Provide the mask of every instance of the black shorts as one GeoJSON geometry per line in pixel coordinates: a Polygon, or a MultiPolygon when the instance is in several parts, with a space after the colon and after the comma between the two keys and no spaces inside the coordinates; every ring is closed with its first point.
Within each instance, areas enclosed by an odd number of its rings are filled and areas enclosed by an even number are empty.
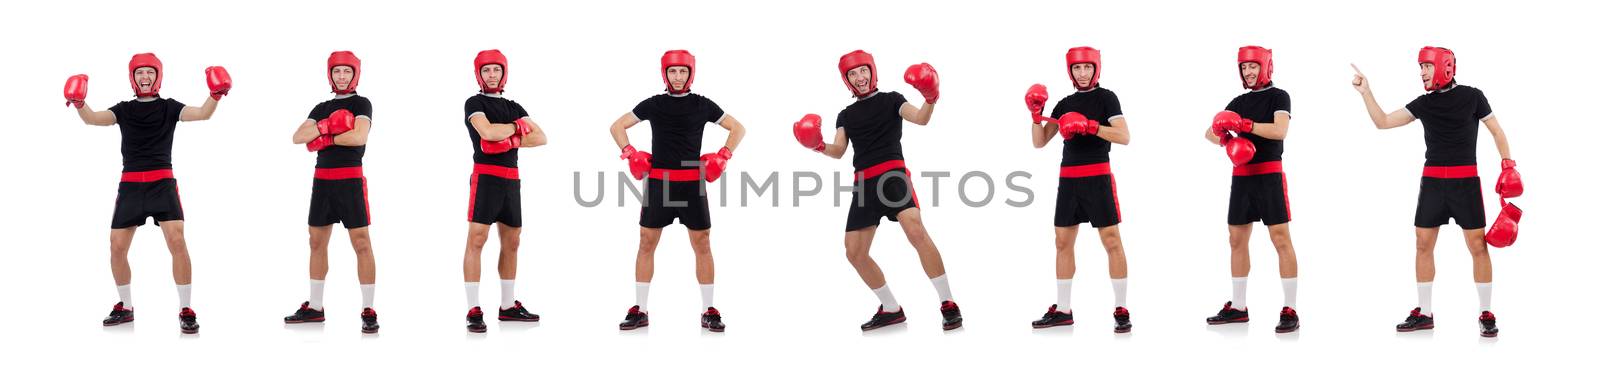
{"type": "Polygon", "coordinates": [[[1227,219],[1228,225],[1245,225],[1259,220],[1266,225],[1284,224],[1291,220],[1291,214],[1285,174],[1281,172],[1249,175],[1234,175],[1232,179],[1227,219]]]}
{"type": "Polygon", "coordinates": [[[119,183],[111,225],[112,230],[144,225],[147,218],[154,218],[157,225],[164,221],[183,221],[184,217],[176,179],[168,177],[151,181],[123,181],[119,183]]]}
{"type": "Polygon", "coordinates": [[[1120,207],[1117,197],[1115,180],[1112,174],[1082,177],[1061,177],[1059,181],[1054,222],[1055,227],[1069,227],[1088,222],[1095,228],[1100,228],[1117,225],[1121,222],[1120,207]]]}
{"type": "Polygon", "coordinates": [[[308,220],[308,225],[315,227],[327,226],[341,222],[346,229],[362,228],[370,225],[370,216],[365,177],[332,179],[317,178],[313,180],[312,192],[308,220]]]}
{"type": "Polygon", "coordinates": [[[511,227],[522,227],[522,217],[520,191],[520,183],[515,168],[496,167],[502,172],[494,173],[475,169],[471,179],[471,191],[469,203],[469,222],[492,225],[498,222],[511,227]]]}
{"type": "Polygon", "coordinates": [[[888,170],[878,175],[856,181],[847,218],[846,232],[854,231],[878,225],[881,218],[887,217],[891,221],[898,222],[898,214],[905,210],[920,207],[910,180],[910,172],[902,167],[888,170]]]}
{"type": "Polygon", "coordinates": [[[645,200],[641,208],[639,226],[646,228],[663,228],[674,223],[674,219],[690,230],[705,230],[710,228],[709,203],[703,187],[706,183],[698,180],[686,181],[670,181],[659,178],[645,178],[645,200]]]}
{"type": "Polygon", "coordinates": [[[1421,182],[1415,218],[1415,227],[1434,228],[1449,223],[1450,218],[1464,230],[1480,229],[1486,226],[1486,216],[1480,178],[1475,176],[1467,178],[1445,178],[1423,177],[1421,182]]]}

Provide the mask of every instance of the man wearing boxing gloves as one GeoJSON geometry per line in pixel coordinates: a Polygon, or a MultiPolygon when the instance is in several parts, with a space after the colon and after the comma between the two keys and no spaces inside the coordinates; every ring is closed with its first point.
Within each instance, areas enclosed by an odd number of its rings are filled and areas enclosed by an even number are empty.
{"type": "Polygon", "coordinates": [[[379,326],[373,304],[375,289],[375,264],[369,231],[370,222],[366,180],[362,171],[362,161],[371,124],[372,106],[368,99],[357,94],[361,66],[358,58],[351,51],[336,51],[328,57],[325,70],[334,97],[315,106],[293,134],[292,143],[305,145],[308,151],[315,152],[317,160],[312,187],[311,204],[308,218],[310,251],[309,272],[309,298],[291,315],[284,317],[285,324],[324,322],[323,292],[328,271],[328,246],[334,223],[343,223],[356,255],[358,276],[363,302],[361,316],[363,333],[377,333],[379,326]]]}
{"type": "Polygon", "coordinates": [[[942,326],[946,331],[961,327],[963,320],[958,306],[954,303],[940,253],[925,228],[901,149],[902,120],[921,125],[928,125],[939,95],[938,73],[927,63],[913,65],[906,70],[903,79],[923,95],[926,103],[918,108],[898,92],[880,92],[877,88],[877,70],[872,55],[858,49],[841,56],[838,66],[839,74],[857,100],[839,113],[832,142],[823,142],[820,116],[810,113],[794,124],[795,136],[802,146],[836,159],[842,158],[852,141],[857,146],[853,164],[856,171],[853,196],[846,226],[845,245],[847,258],[866,284],[880,300],[881,305],[871,319],[860,327],[863,332],[905,322],[906,315],[888,287],[883,273],[868,252],[881,217],[899,222],[906,236],[919,255],[922,266],[941,299],[942,326]]]}
{"type": "Polygon", "coordinates": [[[483,50],[474,58],[474,72],[481,93],[468,98],[465,104],[465,122],[473,151],[474,168],[470,180],[468,231],[463,268],[468,311],[467,318],[469,332],[482,333],[487,330],[479,300],[479,284],[481,272],[481,257],[491,226],[496,226],[500,244],[498,263],[501,290],[498,317],[500,321],[538,322],[541,317],[531,313],[515,298],[514,291],[520,235],[523,222],[518,169],[518,149],[544,145],[547,141],[546,136],[521,105],[502,96],[508,75],[508,59],[498,50],[483,50]]]}
{"type": "Polygon", "coordinates": [[[720,312],[713,306],[714,264],[711,252],[709,206],[705,191],[706,182],[717,181],[745,134],[743,125],[708,98],[690,92],[697,70],[694,56],[686,50],[670,50],[660,57],[660,69],[667,92],[646,98],[610,125],[610,134],[622,151],[621,158],[627,160],[634,179],[644,180],[645,200],[640,213],[640,238],[635,270],[636,304],[629,309],[618,329],[631,330],[648,326],[648,292],[654,271],[654,254],[663,229],[675,220],[687,227],[690,242],[695,254],[696,274],[702,297],[701,326],[711,332],[722,332],[725,328],[720,312]],[[704,128],[708,122],[729,130],[724,146],[715,152],[699,155],[704,128]],[[655,154],[636,149],[630,143],[625,131],[642,121],[649,121],[651,126],[651,146],[655,154]]]}
{"type": "Polygon", "coordinates": [[[1290,236],[1289,224],[1291,217],[1286,178],[1282,168],[1283,142],[1290,128],[1290,94],[1272,84],[1273,63],[1271,50],[1257,46],[1240,47],[1237,56],[1237,66],[1244,87],[1250,91],[1236,97],[1227,105],[1226,110],[1217,114],[1204,136],[1209,142],[1223,146],[1234,165],[1227,217],[1231,252],[1232,298],[1217,314],[1206,319],[1211,325],[1248,322],[1249,316],[1246,298],[1247,277],[1250,271],[1249,242],[1253,222],[1259,221],[1266,226],[1278,256],[1278,268],[1283,289],[1284,301],[1275,331],[1279,333],[1295,332],[1299,327],[1299,318],[1295,307],[1297,291],[1297,258],[1290,236]]]}
{"type": "Polygon", "coordinates": [[[1426,150],[1426,159],[1415,216],[1416,238],[1416,273],[1418,304],[1396,328],[1400,332],[1433,329],[1434,321],[1431,300],[1435,268],[1433,252],[1441,226],[1452,220],[1463,229],[1465,241],[1473,261],[1473,273],[1478,293],[1480,336],[1495,337],[1499,332],[1490,305],[1491,297],[1492,267],[1486,244],[1486,237],[1500,246],[1510,245],[1508,238],[1514,240],[1515,222],[1520,218],[1521,210],[1508,205],[1487,237],[1485,233],[1485,214],[1480,181],[1476,168],[1476,146],[1479,122],[1492,134],[1501,159],[1502,172],[1495,191],[1504,198],[1521,195],[1522,183],[1511,157],[1509,143],[1483,92],[1476,88],[1458,84],[1456,80],[1456,57],[1450,49],[1429,46],[1421,49],[1418,56],[1421,80],[1426,93],[1399,109],[1385,114],[1374,97],[1367,79],[1357,67],[1352,85],[1361,95],[1370,118],[1378,129],[1388,129],[1404,126],[1416,120],[1422,120],[1426,150]]]}
{"type": "Polygon", "coordinates": [[[1130,132],[1115,93],[1098,85],[1102,63],[1099,50],[1087,46],[1071,48],[1066,55],[1066,64],[1076,92],[1060,100],[1047,118],[1041,114],[1049,96],[1044,85],[1035,84],[1026,92],[1025,101],[1033,117],[1032,140],[1034,148],[1044,148],[1058,132],[1064,138],[1054,224],[1057,300],[1040,319],[1032,323],[1033,328],[1046,328],[1074,324],[1071,302],[1071,287],[1075,269],[1074,243],[1078,233],[1078,224],[1088,222],[1096,229],[1108,256],[1109,272],[1115,299],[1113,313],[1115,333],[1126,333],[1132,330],[1129,311],[1125,308],[1127,267],[1118,226],[1121,218],[1114,177],[1109,166],[1109,153],[1112,143],[1127,145],[1130,139],[1130,132]]]}
{"type": "Polygon", "coordinates": [[[135,231],[148,218],[153,218],[164,234],[172,259],[172,272],[179,296],[179,328],[184,333],[197,333],[200,326],[190,305],[192,268],[184,234],[184,218],[177,185],[171,166],[171,151],[177,122],[207,120],[212,116],[220,99],[231,90],[231,78],[225,69],[219,66],[208,67],[204,72],[211,96],[199,107],[187,106],[175,100],[160,97],[159,92],[165,71],[160,60],[152,52],[133,55],[128,65],[129,79],[137,99],[119,103],[107,110],[95,111],[86,104],[88,76],[80,74],[69,77],[63,90],[68,106],[74,106],[84,124],[100,126],[116,125],[120,128],[123,169],[111,224],[111,268],[120,299],[103,322],[106,327],[134,321],[134,308],[131,297],[131,271],[128,254],[135,231]]]}

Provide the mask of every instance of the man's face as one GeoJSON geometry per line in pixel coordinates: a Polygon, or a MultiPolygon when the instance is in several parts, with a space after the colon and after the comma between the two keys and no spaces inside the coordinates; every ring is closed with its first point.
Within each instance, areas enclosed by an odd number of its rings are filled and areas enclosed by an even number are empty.
{"type": "Polygon", "coordinates": [[[152,94],[154,87],[154,83],[159,75],[159,71],[152,67],[139,67],[134,72],[134,79],[138,86],[138,92],[141,94],[152,94]]]}
{"type": "Polygon", "coordinates": [[[488,64],[479,69],[480,77],[483,81],[486,88],[491,89],[496,89],[500,88],[504,73],[503,66],[498,64],[488,64]]]}
{"type": "Polygon", "coordinates": [[[1071,65],[1070,70],[1075,84],[1080,88],[1088,88],[1092,82],[1095,72],[1095,65],[1088,63],[1079,63],[1071,65]]]}
{"type": "Polygon", "coordinates": [[[1240,63],[1240,73],[1245,83],[1251,86],[1258,86],[1259,76],[1261,67],[1259,63],[1253,62],[1240,63]]]}
{"type": "Polygon", "coordinates": [[[1421,80],[1425,86],[1429,85],[1434,74],[1435,68],[1433,63],[1420,63],[1421,80]]]}
{"type": "Polygon", "coordinates": [[[666,76],[672,90],[677,91],[683,91],[692,72],[688,66],[671,66],[666,69],[666,76]]]}
{"type": "Polygon", "coordinates": [[[858,94],[866,94],[871,92],[871,88],[870,84],[872,76],[872,70],[868,65],[863,65],[847,71],[847,78],[858,94]]]}
{"type": "Polygon", "coordinates": [[[330,71],[330,75],[337,90],[348,90],[349,86],[355,75],[353,67],[341,65],[333,67],[330,71]]]}

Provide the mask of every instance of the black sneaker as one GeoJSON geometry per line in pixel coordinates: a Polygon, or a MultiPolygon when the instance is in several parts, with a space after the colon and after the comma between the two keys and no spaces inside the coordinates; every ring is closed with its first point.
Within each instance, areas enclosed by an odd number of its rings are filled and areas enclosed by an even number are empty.
{"type": "Polygon", "coordinates": [[[539,315],[530,313],[519,301],[514,300],[514,305],[508,309],[499,309],[499,315],[498,319],[502,321],[537,322],[541,319],[539,315]]]}
{"type": "Polygon", "coordinates": [[[953,330],[961,327],[963,320],[958,306],[952,301],[947,300],[941,303],[940,310],[943,316],[942,325],[944,331],[953,330]]]}
{"type": "Polygon", "coordinates": [[[180,310],[179,318],[180,320],[180,329],[182,333],[189,334],[194,334],[198,333],[200,326],[197,322],[197,318],[196,314],[192,309],[185,307],[180,310]]]}
{"type": "Polygon", "coordinates": [[[483,312],[480,307],[474,306],[469,311],[466,318],[467,322],[467,331],[474,333],[483,333],[487,331],[487,327],[483,319],[483,312]]]}
{"type": "Polygon", "coordinates": [[[1117,333],[1126,333],[1131,332],[1132,327],[1129,311],[1123,307],[1119,307],[1115,308],[1113,315],[1115,323],[1114,332],[1117,333]]]}
{"type": "Polygon", "coordinates": [[[1032,327],[1036,329],[1053,327],[1058,326],[1069,326],[1074,324],[1073,316],[1071,312],[1062,312],[1057,309],[1059,305],[1052,304],[1042,318],[1032,322],[1032,327]]]}
{"type": "Polygon", "coordinates": [[[377,333],[380,327],[377,320],[377,313],[371,308],[364,308],[361,314],[361,319],[363,323],[361,329],[362,333],[370,334],[377,333]]]}
{"type": "Polygon", "coordinates": [[[724,332],[725,328],[719,311],[715,307],[710,307],[702,315],[701,323],[702,327],[712,332],[724,332]]]}
{"type": "Polygon", "coordinates": [[[639,305],[633,305],[628,311],[623,322],[619,324],[619,330],[633,330],[638,328],[647,327],[649,324],[648,313],[641,311],[639,305]]]}
{"type": "Polygon", "coordinates": [[[1403,323],[1396,325],[1397,332],[1410,332],[1420,330],[1434,329],[1434,320],[1432,316],[1421,314],[1421,308],[1414,308],[1410,313],[1403,323]]]}
{"type": "Polygon", "coordinates": [[[1248,322],[1249,318],[1247,310],[1233,309],[1231,301],[1226,303],[1222,309],[1214,316],[1206,318],[1207,324],[1214,325],[1248,322]]]}
{"type": "Polygon", "coordinates": [[[877,311],[868,322],[864,323],[860,327],[862,331],[869,331],[888,326],[902,323],[906,320],[903,307],[898,311],[894,312],[885,312],[880,304],[877,311]]]}
{"type": "Polygon", "coordinates": [[[103,326],[113,326],[134,321],[134,310],[124,307],[123,303],[117,302],[107,317],[102,320],[103,326]]]}
{"type": "Polygon", "coordinates": [[[284,317],[284,323],[289,324],[316,322],[325,322],[325,316],[324,311],[310,308],[308,301],[302,303],[294,314],[284,317]]]}
{"type": "Polygon", "coordinates": [[[1480,336],[1485,337],[1497,337],[1499,331],[1496,325],[1496,317],[1491,311],[1483,311],[1480,315],[1479,319],[1480,329],[1480,336]]]}
{"type": "Polygon", "coordinates": [[[1299,320],[1297,311],[1290,307],[1284,306],[1281,311],[1278,324],[1275,329],[1275,333],[1288,333],[1297,331],[1299,327],[1299,320]]]}

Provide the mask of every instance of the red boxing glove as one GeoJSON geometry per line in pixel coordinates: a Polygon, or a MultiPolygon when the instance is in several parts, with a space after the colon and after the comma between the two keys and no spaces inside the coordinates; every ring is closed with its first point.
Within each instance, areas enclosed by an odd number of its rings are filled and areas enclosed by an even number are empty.
{"type": "Polygon", "coordinates": [[[793,128],[795,137],[800,144],[804,147],[820,153],[825,149],[824,139],[821,132],[821,117],[816,114],[806,114],[802,119],[793,124],[793,128]]]}
{"type": "Polygon", "coordinates": [[[1256,152],[1256,148],[1253,142],[1247,139],[1234,137],[1230,134],[1225,133],[1221,140],[1226,153],[1232,163],[1236,166],[1241,166],[1248,163],[1253,157],[1256,152]]]}
{"type": "Polygon", "coordinates": [[[1035,84],[1030,86],[1025,95],[1025,102],[1030,112],[1034,116],[1033,123],[1038,124],[1045,121],[1042,118],[1042,111],[1046,105],[1048,98],[1048,94],[1046,86],[1039,84],[1035,84]]]}
{"type": "Polygon", "coordinates": [[[920,92],[925,98],[925,102],[929,104],[935,103],[939,98],[939,80],[937,72],[928,63],[920,63],[908,67],[904,74],[904,79],[906,83],[912,86],[920,92]]]}
{"type": "Polygon", "coordinates": [[[330,135],[321,135],[306,144],[306,147],[309,152],[317,152],[334,145],[334,136],[330,135]]]}
{"type": "Polygon", "coordinates": [[[1095,135],[1098,131],[1098,122],[1090,120],[1079,112],[1068,112],[1056,119],[1059,126],[1060,133],[1064,139],[1071,139],[1078,135],[1095,135]]]}
{"type": "Polygon", "coordinates": [[[320,134],[325,135],[336,135],[344,133],[354,129],[354,115],[349,111],[342,108],[331,113],[328,117],[317,122],[317,127],[320,134]]]}
{"type": "Polygon", "coordinates": [[[1222,131],[1231,131],[1243,133],[1251,133],[1253,130],[1253,121],[1241,118],[1237,113],[1230,111],[1223,111],[1218,113],[1214,116],[1212,128],[1214,134],[1220,138],[1222,131]]]}
{"type": "Polygon", "coordinates": [[[521,146],[521,136],[513,135],[503,140],[497,141],[480,140],[480,149],[486,154],[499,154],[508,152],[513,149],[517,148],[521,146]]]}
{"type": "Polygon", "coordinates": [[[1516,205],[1507,203],[1501,198],[1502,206],[1501,213],[1486,233],[1484,237],[1486,242],[1491,246],[1500,247],[1508,247],[1514,243],[1518,234],[1518,224],[1522,215],[1522,211],[1516,205]]]}
{"type": "Polygon", "coordinates": [[[227,95],[231,89],[232,85],[231,77],[226,70],[226,69],[220,66],[212,66],[205,69],[207,83],[212,99],[220,101],[221,97],[227,95]]]}
{"type": "Polygon", "coordinates": [[[638,151],[630,145],[624,147],[621,158],[627,160],[629,165],[630,171],[633,177],[637,180],[642,180],[651,168],[651,156],[648,152],[638,151]]]}
{"type": "Polygon", "coordinates": [[[88,76],[83,74],[79,74],[70,77],[66,82],[64,88],[64,96],[66,100],[66,105],[76,108],[82,108],[87,94],[87,90],[88,76]]]}
{"type": "Polygon", "coordinates": [[[1519,172],[1516,171],[1514,161],[1510,159],[1502,159],[1502,171],[1497,182],[1495,190],[1502,198],[1514,198],[1520,196],[1523,192],[1523,184],[1519,172]]]}
{"type": "Polygon", "coordinates": [[[534,128],[533,124],[528,118],[524,117],[525,118],[520,118],[514,123],[517,125],[516,136],[525,136],[533,132],[534,128]]]}
{"type": "Polygon", "coordinates": [[[720,178],[726,167],[727,160],[731,158],[731,149],[724,147],[716,153],[703,154],[700,158],[703,166],[705,178],[707,182],[714,182],[720,178]]]}

